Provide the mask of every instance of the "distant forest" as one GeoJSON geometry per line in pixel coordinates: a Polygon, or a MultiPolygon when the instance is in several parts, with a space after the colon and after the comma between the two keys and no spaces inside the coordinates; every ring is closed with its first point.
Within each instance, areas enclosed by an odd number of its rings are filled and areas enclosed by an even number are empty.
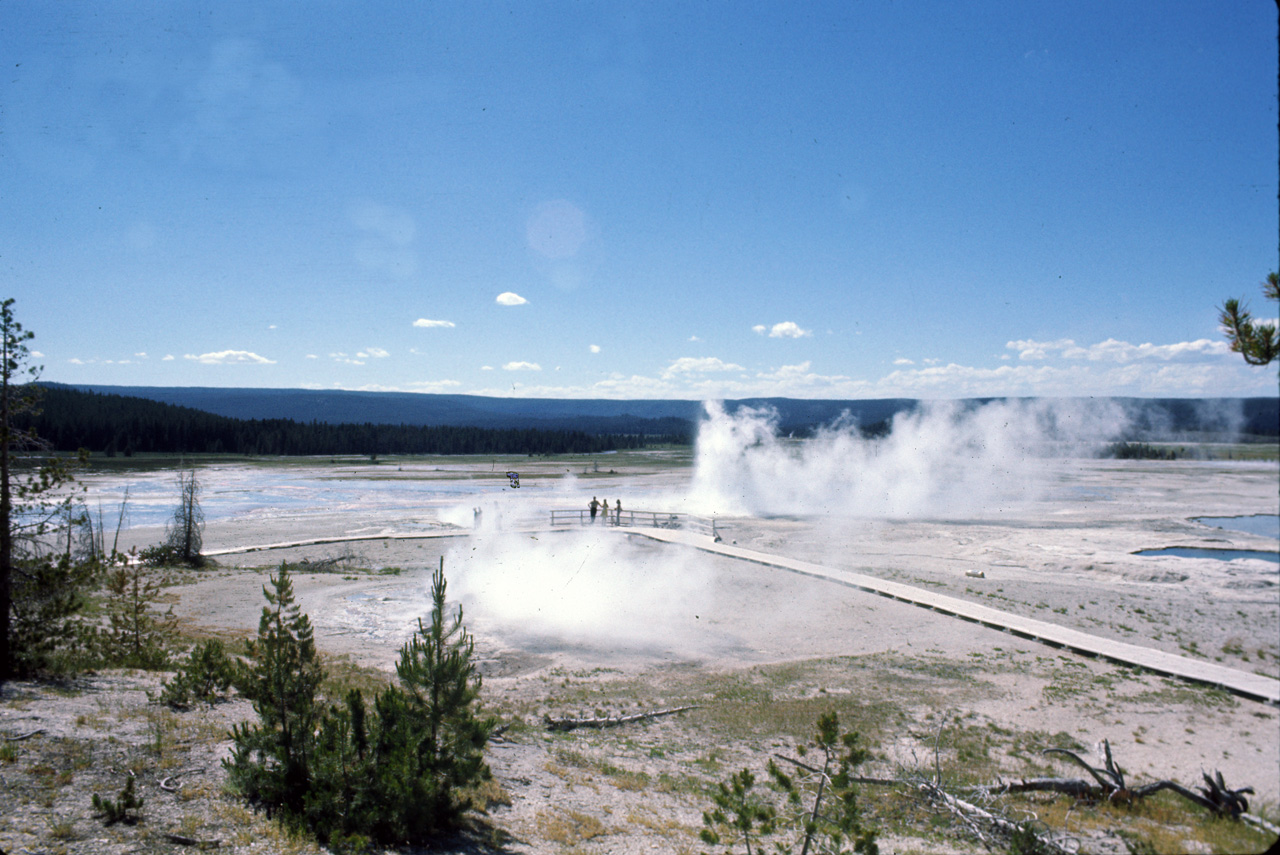
{"type": "Polygon", "coordinates": [[[73,451],[83,448],[109,456],[143,453],[219,453],[287,456],[421,454],[455,455],[474,454],[531,454],[594,453],[660,444],[689,444],[690,432],[678,430],[679,421],[666,419],[654,420],[653,428],[668,430],[662,433],[596,434],[566,429],[497,429],[476,427],[304,422],[287,419],[238,419],[136,397],[91,392],[60,385],[41,385],[39,414],[20,421],[58,451],[73,451]]]}

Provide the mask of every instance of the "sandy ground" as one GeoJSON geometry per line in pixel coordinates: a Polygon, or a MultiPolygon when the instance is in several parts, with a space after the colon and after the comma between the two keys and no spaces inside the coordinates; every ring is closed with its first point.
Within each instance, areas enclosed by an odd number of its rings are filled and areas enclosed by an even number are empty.
{"type": "MultiPolygon", "coordinates": [[[[389,671],[416,618],[426,614],[430,570],[445,556],[452,590],[461,590],[491,706],[533,726],[545,715],[617,713],[695,702],[703,709],[649,725],[635,734],[533,735],[495,746],[489,761],[512,801],[493,815],[514,837],[510,851],[692,852],[703,803],[679,788],[628,787],[626,774],[653,783],[695,766],[707,770],[739,768],[771,740],[764,726],[780,710],[827,698],[895,709],[881,727],[876,769],[882,773],[926,762],[939,733],[1023,734],[992,739],[988,752],[1003,775],[1075,774],[1016,747],[1073,741],[1088,753],[1107,738],[1133,781],[1169,778],[1194,785],[1203,771],[1221,770],[1231,786],[1252,785],[1261,803],[1280,803],[1280,720],[1274,707],[1074,655],[912,606],[771,568],[633,539],[622,547],[620,532],[591,532],[629,568],[623,588],[597,588],[601,624],[520,618],[487,604],[462,557],[500,538],[534,549],[584,536],[531,529],[484,535],[404,516],[348,511],[337,514],[249,516],[209,524],[204,543],[209,550],[346,535],[432,532],[447,537],[368,540],[219,556],[219,569],[202,572],[178,589],[177,613],[195,628],[248,635],[256,628],[266,570],[275,564],[347,554],[364,567],[402,567],[400,576],[298,573],[294,584],[323,652],[389,671]],[[745,697],[750,686],[762,723],[756,737],[714,749],[705,743],[720,733],[717,702],[745,697]]],[[[1277,468],[1266,464],[1074,461],[1058,464],[1051,494],[967,519],[854,520],[825,517],[728,518],[718,524],[726,542],[912,584],[1089,632],[1280,677],[1280,574],[1270,562],[1136,556],[1136,550],[1172,546],[1276,550],[1275,540],[1204,526],[1191,517],[1278,513],[1277,468]]],[[[626,495],[636,475],[594,478],[587,492],[626,495]]],[[[681,473],[660,472],[653,477],[677,484],[681,473]]]]}

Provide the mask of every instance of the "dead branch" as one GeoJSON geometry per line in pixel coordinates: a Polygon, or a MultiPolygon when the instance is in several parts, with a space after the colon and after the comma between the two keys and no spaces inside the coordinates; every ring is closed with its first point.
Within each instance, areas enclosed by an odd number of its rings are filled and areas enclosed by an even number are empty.
{"type": "Polygon", "coordinates": [[[3,737],[3,741],[10,742],[22,741],[43,733],[46,731],[43,729],[38,729],[22,735],[10,737],[3,737]]]}
{"type": "MultiPolygon", "coordinates": [[[[993,832],[1007,838],[1022,830],[1020,824],[1011,821],[946,792],[941,786],[930,782],[920,782],[917,787],[926,797],[940,803],[949,811],[964,823],[984,845],[991,848],[990,833],[993,832]],[[983,826],[989,829],[988,833],[984,833],[983,826]]],[[[1037,833],[1036,836],[1049,851],[1068,855],[1073,851],[1049,833],[1037,833]]]]}
{"type": "Polygon", "coordinates": [[[163,790],[173,793],[178,792],[178,787],[170,783],[183,775],[194,772],[203,772],[202,768],[197,767],[178,771],[163,778],[159,783],[159,787],[163,790]]]}
{"type": "Polygon", "coordinates": [[[544,715],[544,722],[548,730],[558,732],[570,731],[579,728],[588,728],[603,729],[674,714],[698,708],[698,704],[624,716],[593,718],[553,718],[548,715],[544,715]]]}
{"type": "Polygon", "coordinates": [[[174,833],[165,833],[166,839],[175,844],[186,846],[192,846],[202,850],[216,849],[220,847],[220,840],[201,840],[174,833]]]}
{"type": "Polygon", "coordinates": [[[1115,766],[1108,740],[1104,739],[1103,744],[1105,756],[1105,768],[1099,769],[1090,765],[1078,755],[1068,749],[1060,748],[1050,748],[1042,750],[1042,754],[1061,754],[1069,758],[1086,770],[1110,796],[1126,791],[1122,770],[1115,766]]]}

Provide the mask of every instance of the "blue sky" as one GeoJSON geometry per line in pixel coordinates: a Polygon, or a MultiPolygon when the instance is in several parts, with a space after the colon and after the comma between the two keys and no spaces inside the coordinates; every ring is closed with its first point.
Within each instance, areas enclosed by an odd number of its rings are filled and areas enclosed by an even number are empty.
{"type": "Polygon", "coordinates": [[[662,398],[749,397],[852,398],[1014,395],[1274,396],[1276,369],[1250,368],[1227,350],[1215,318],[1224,297],[1244,297],[1261,318],[1276,316],[1259,285],[1277,262],[1277,10],[1270,0],[1191,2],[796,2],[80,3],[7,1],[0,5],[0,293],[12,297],[48,381],[123,385],[341,388],[553,397],[662,398]]]}

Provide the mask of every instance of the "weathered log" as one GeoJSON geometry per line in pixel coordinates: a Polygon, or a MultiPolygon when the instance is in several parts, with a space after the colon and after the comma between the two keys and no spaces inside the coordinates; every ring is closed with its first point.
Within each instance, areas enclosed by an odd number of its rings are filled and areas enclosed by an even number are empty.
{"type": "Polygon", "coordinates": [[[22,735],[10,737],[3,737],[3,741],[9,742],[13,742],[25,740],[45,732],[44,728],[38,729],[22,735]]]}
{"type": "Polygon", "coordinates": [[[170,782],[188,773],[204,771],[198,767],[178,771],[163,778],[159,783],[159,787],[163,790],[173,793],[178,792],[178,787],[170,784],[170,782]]]}
{"type": "Polygon", "coordinates": [[[166,833],[165,836],[168,841],[179,845],[188,846],[192,846],[202,850],[207,850],[220,848],[220,840],[201,840],[174,833],[166,833]]]}
{"type": "Polygon", "coordinates": [[[697,704],[624,716],[595,718],[553,718],[548,715],[544,716],[544,722],[548,730],[560,732],[573,730],[579,728],[588,728],[603,729],[674,714],[698,708],[697,704]]]}

